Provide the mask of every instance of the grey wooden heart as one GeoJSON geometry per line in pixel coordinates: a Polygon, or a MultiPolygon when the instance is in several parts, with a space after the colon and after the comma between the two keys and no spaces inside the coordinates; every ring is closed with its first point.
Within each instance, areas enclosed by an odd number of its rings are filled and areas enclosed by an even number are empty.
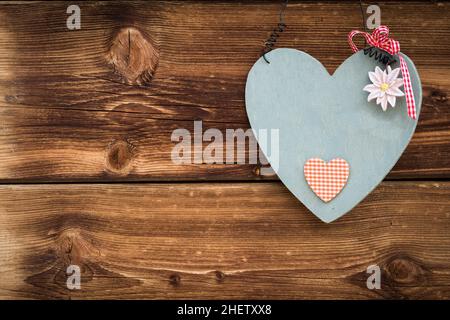
{"type": "MultiPolygon", "coordinates": [[[[257,138],[260,129],[279,129],[279,160],[277,174],[286,187],[311,211],[324,222],[330,222],[340,217],[349,211],[368,195],[383,179],[397,162],[410,140],[418,123],[407,115],[405,97],[399,98],[395,107],[383,112],[380,106],[367,101],[368,94],[361,89],[370,82],[367,74],[380,64],[360,51],[350,56],[331,76],[318,60],[303,52],[293,49],[283,48],[271,51],[266,56],[270,65],[261,58],[254,64],[248,75],[245,94],[247,112],[253,132],[257,138]],[[346,185],[332,201],[325,203],[315,195],[306,182],[303,171],[303,166],[307,160],[316,157],[327,161],[340,156],[350,164],[350,174],[346,185]]],[[[415,66],[407,56],[403,55],[410,71],[418,115],[420,111],[422,99],[421,83],[415,66]]],[[[261,150],[271,162],[270,148],[275,146],[260,144],[261,150]]]]}

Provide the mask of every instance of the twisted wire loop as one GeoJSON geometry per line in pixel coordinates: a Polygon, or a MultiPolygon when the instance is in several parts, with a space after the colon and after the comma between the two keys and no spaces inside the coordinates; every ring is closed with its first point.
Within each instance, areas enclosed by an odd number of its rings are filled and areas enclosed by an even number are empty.
{"type": "MultiPolygon", "coordinates": [[[[279,22],[276,28],[274,28],[268,39],[264,43],[264,47],[262,51],[262,56],[266,63],[270,64],[270,63],[266,56],[267,53],[273,50],[280,35],[286,28],[287,26],[284,22],[284,13],[286,9],[288,4],[288,0],[285,0],[282,4],[279,15],[279,22]]],[[[388,65],[397,62],[394,56],[385,51],[375,47],[371,46],[363,49],[364,54],[370,56],[368,57],[373,58],[377,61],[386,65],[388,65]]],[[[364,31],[368,32],[365,23],[365,17],[362,0],[359,1],[364,31]]],[[[365,43],[367,46],[367,42],[365,39],[365,43]]]]}
{"type": "Polygon", "coordinates": [[[282,5],[279,14],[279,23],[278,23],[276,28],[274,28],[268,39],[264,42],[264,47],[262,51],[262,56],[265,61],[269,64],[271,63],[266,59],[266,54],[271,51],[274,47],[280,35],[285,29],[287,26],[284,22],[284,13],[286,9],[288,4],[288,0],[285,0],[282,5]]]}
{"type": "Polygon", "coordinates": [[[390,54],[389,53],[377,48],[373,47],[368,47],[363,49],[364,54],[369,56],[370,58],[374,58],[375,60],[380,62],[386,65],[389,65],[394,63],[398,61],[390,54]]]}
{"type": "Polygon", "coordinates": [[[267,63],[271,63],[266,59],[266,54],[271,51],[274,47],[280,35],[285,29],[287,26],[285,23],[281,22],[277,24],[277,28],[273,29],[273,30],[268,39],[264,42],[265,47],[264,47],[262,56],[267,63]]]}

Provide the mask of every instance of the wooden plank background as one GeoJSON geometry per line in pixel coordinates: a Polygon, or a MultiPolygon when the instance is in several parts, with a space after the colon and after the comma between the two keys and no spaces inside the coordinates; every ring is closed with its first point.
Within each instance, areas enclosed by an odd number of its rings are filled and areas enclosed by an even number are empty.
{"type": "MultiPolygon", "coordinates": [[[[66,27],[68,2],[0,3],[0,298],[398,298],[450,298],[450,184],[450,113],[448,96],[450,92],[450,4],[443,2],[380,2],[383,23],[389,25],[394,36],[417,65],[423,84],[424,100],[417,130],[407,149],[384,183],[347,216],[327,226],[316,219],[273,176],[261,177],[258,164],[210,164],[174,165],[171,160],[171,131],[181,128],[192,130],[194,120],[203,120],[203,129],[249,128],[243,100],[246,74],[259,55],[264,42],[277,22],[280,1],[153,1],[147,2],[81,3],[81,30],[70,31],[66,27]],[[73,262],[82,265],[82,291],[69,291],[65,286],[65,267],[73,262]],[[365,268],[375,263],[382,268],[382,290],[367,290],[365,268]],[[130,35],[130,46],[123,41],[130,35]]],[[[286,15],[287,28],[276,46],[299,48],[318,58],[331,73],[351,52],[345,39],[348,32],[362,25],[358,1],[338,2],[290,2],[286,15]]]]}

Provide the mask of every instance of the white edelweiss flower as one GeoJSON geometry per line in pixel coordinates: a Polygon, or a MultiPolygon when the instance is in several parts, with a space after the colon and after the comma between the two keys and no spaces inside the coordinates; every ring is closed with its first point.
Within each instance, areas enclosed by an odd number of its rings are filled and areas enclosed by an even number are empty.
{"type": "Polygon", "coordinates": [[[393,107],[395,107],[396,97],[401,97],[405,94],[398,88],[403,85],[403,79],[398,77],[401,68],[397,68],[392,70],[390,66],[387,66],[387,70],[382,71],[378,66],[375,68],[375,72],[369,72],[369,77],[373,84],[366,85],[362,90],[369,92],[368,101],[370,101],[376,98],[376,103],[381,105],[383,111],[386,111],[388,103],[393,107]]]}

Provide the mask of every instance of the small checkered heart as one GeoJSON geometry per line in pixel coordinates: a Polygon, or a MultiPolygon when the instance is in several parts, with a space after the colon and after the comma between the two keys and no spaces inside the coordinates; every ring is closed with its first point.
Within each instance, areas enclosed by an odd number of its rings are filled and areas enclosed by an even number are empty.
{"type": "Polygon", "coordinates": [[[304,166],[304,174],[308,184],[317,196],[325,202],[328,202],[337,196],[347,182],[349,174],[349,164],[344,159],[336,158],[327,163],[323,160],[319,158],[314,158],[307,160],[304,166]]]}

